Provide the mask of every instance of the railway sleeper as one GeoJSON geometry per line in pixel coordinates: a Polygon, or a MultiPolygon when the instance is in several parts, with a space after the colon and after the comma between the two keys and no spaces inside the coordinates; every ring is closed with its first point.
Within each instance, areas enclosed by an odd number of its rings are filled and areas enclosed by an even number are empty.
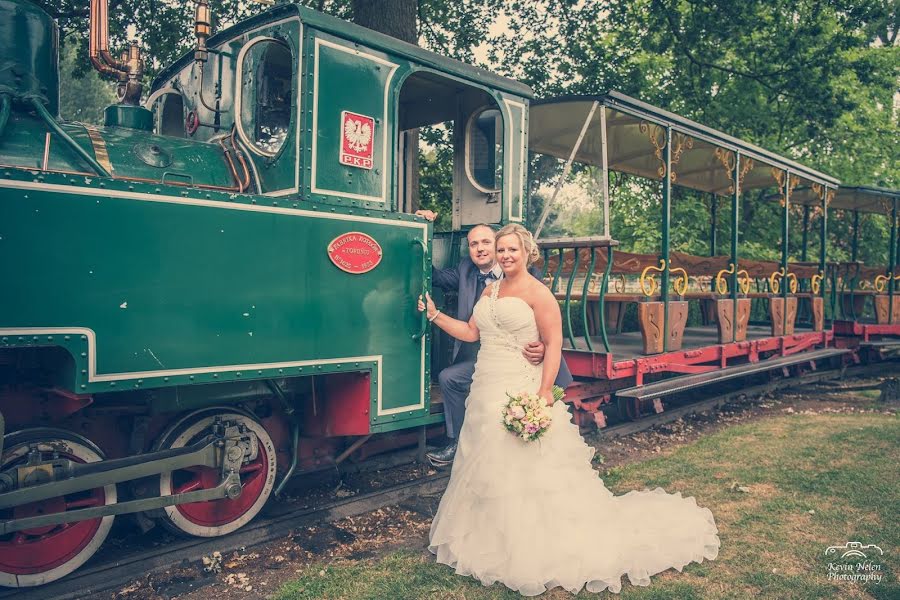
{"type": "Polygon", "coordinates": [[[44,460],[36,449],[30,451],[31,456],[25,464],[0,473],[0,510],[37,502],[109,485],[162,474],[187,467],[209,467],[221,471],[218,485],[206,489],[161,495],[113,504],[0,521],[0,535],[28,529],[81,521],[106,516],[148,511],[182,504],[226,498],[235,500],[243,493],[239,471],[246,460],[253,460],[259,451],[257,435],[242,426],[219,424],[210,435],[188,446],[155,451],[140,455],[88,463],[80,463],[64,458],[44,460]]]}

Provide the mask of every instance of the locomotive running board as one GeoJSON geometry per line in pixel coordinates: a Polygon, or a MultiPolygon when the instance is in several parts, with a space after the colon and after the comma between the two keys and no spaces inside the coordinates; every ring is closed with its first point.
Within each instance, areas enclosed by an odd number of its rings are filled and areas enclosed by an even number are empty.
{"type": "Polygon", "coordinates": [[[724,381],[771,370],[838,356],[848,353],[849,349],[828,348],[810,352],[804,352],[788,356],[761,361],[698,374],[675,377],[661,381],[624,389],[616,392],[616,398],[629,398],[640,400],[658,398],[724,381]]]}

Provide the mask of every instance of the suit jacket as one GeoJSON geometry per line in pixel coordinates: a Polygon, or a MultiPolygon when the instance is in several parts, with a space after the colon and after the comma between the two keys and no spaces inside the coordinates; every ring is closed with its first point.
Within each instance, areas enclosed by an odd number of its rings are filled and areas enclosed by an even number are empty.
{"type": "MultiPolygon", "coordinates": [[[[477,298],[475,297],[478,269],[469,257],[464,257],[456,268],[437,269],[432,266],[432,284],[446,292],[457,291],[457,309],[456,318],[463,321],[467,321],[471,318],[477,298]]],[[[573,382],[573,378],[566,364],[565,360],[561,358],[559,372],[556,379],[555,384],[565,388],[573,382]]],[[[453,360],[455,363],[463,345],[470,345],[471,353],[464,353],[473,357],[477,350],[477,343],[467,343],[455,339],[453,349],[453,360]]],[[[530,273],[538,279],[539,271],[530,268],[530,273]]]]}

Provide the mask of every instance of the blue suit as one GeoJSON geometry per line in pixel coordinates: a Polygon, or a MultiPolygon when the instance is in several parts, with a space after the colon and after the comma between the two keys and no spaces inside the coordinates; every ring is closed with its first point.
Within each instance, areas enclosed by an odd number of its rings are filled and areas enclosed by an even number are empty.
{"type": "MultiPolygon", "coordinates": [[[[452,364],[439,373],[438,378],[443,400],[446,429],[448,438],[456,438],[463,424],[465,412],[465,402],[470,390],[479,344],[454,340],[452,364]]],[[[477,299],[477,275],[479,271],[470,258],[464,257],[456,268],[432,269],[432,280],[434,286],[446,292],[456,291],[458,296],[456,318],[466,322],[471,318],[477,299]]],[[[564,388],[571,384],[573,379],[566,363],[562,359],[555,384],[564,388]]],[[[530,271],[537,277],[537,273],[530,271]]]]}

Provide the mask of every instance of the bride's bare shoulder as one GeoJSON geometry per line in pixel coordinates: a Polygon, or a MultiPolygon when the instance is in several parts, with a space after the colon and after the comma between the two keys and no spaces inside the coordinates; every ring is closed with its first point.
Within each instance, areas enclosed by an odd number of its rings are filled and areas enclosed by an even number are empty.
{"type": "Polygon", "coordinates": [[[532,300],[532,306],[537,306],[541,304],[553,303],[557,302],[553,293],[542,281],[535,279],[530,285],[528,290],[532,300]]]}

